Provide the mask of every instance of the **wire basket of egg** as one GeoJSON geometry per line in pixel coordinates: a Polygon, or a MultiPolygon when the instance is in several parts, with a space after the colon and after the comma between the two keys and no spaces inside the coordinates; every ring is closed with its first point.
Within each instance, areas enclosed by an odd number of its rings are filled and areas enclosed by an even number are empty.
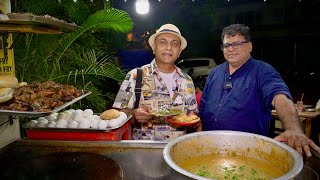
{"type": "Polygon", "coordinates": [[[26,128],[41,128],[72,129],[83,129],[100,130],[115,129],[120,127],[128,120],[128,116],[124,112],[120,112],[114,109],[110,109],[106,111],[99,115],[94,114],[91,109],[80,110],[82,109],[73,110],[75,109],[70,109],[65,111],[57,113],[53,113],[53,114],[30,121],[26,124],[26,128]]]}

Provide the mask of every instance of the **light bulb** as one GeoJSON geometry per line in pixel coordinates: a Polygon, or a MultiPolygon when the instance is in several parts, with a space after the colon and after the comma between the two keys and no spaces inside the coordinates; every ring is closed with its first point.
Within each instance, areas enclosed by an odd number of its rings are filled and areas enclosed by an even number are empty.
{"type": "Polygon", "coordinates": [[[147,14],[149,11],[149,4],[148,0],[136,0],[135,7],[136,5],[136,12],[140,14],[147,14]]]}

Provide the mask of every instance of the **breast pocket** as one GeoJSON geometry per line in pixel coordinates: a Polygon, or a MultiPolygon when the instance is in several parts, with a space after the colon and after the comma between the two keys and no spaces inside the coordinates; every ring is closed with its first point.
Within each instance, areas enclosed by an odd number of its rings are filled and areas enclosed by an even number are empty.
{"type": "MultiPolygon", "coordinates": [[[[257,104],[257,97],[256,93],[253,88],[243,88],[240,92],[240,90],[234,92],[232,99],[231,97],[231,100],[235,106],[236,109],[243,110],[247,110],[251,109],[254,110],[257,104]]],[[[235,90],[234,88],[233,90],[235,90]]]]}

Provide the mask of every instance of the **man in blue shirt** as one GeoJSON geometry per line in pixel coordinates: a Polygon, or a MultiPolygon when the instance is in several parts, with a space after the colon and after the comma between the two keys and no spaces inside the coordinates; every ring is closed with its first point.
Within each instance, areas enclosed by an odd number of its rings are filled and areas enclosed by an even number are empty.
{"type": "Polygon", "coordinates": [[[233,24],[223,29],[221,38],[223,43],[221,47],[225,58],[226,62],[214,68],[208,77],[206,83],[202,96],[199,111],[203,130],[231,130],[248,132],[268,136],[269,124],[271,117],[271,111],[274,107],[278,113],[285,131],[274,139],[279,141],[283,141],[295,149],[302,155],[303,150],[309,158],[311,155],[309,146],[317,150],[316,144],[304,135],[299,122],[299,118],[295,108],[292,102],[292,98],[288,88],[277,71],[270,65],[264,62],[255,60],[251,57],[252,45],[250,38],[250,28],[241,24],[233,24]]]}

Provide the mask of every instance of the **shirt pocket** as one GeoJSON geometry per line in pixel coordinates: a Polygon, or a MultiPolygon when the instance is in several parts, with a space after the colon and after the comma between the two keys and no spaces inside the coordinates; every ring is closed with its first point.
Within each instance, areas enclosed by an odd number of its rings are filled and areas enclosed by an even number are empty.
{"type": "Polygon", "coordinates": [[[240,110],[254,110],[256,107],[258,99],[259,100],[256,96],[255,92],[253,88],[246,87],[241,90],[236,90],[231,99],[231,101],[234,105],[235,109],[240,110]]]}

